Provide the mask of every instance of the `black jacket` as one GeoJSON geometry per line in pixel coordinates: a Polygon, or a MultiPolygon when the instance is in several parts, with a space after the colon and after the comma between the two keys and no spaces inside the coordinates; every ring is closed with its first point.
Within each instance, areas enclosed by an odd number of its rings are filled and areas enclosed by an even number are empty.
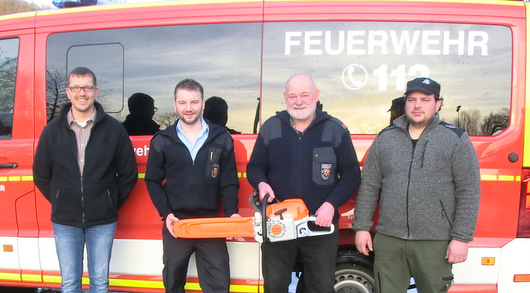
{"type": "Polygon", "coordinates": [[[96,117],[85,152],[85,162],[83,174],[79,173],[77,144],[74,131],[70,129],[67,120],[67,114],[71,107],[71,103],[64,105],[59,116],[46,125],[41,135],[37,148],[33,164],[34,182],[41,192],[52,205],[51,221],[55,223],[79,227],[86,227],[111,223],[118,219],[118,210],[124,203],[129,196],[137,180],[138,174],[136,160],[131,142],[124,128],[118,121],[106,114],[99,103],[95,103],[96,111],[96,117]]]}
{"type": "Polygon", "coordinates": [[[234,144],[231,136],[224,127],[209,123],[209,132],[208,137],[198,152],[194,163],[187,148],[177,136],[176,123],[158,132],[151,140],[145,178],[146,184],[153,203],[162,218],[172,213],[179,219],[202,217],[213,217],[218,215],[222,203],[224,213],[227,217],[238,212],[238,197],[237,193],[239,186],[234,150],[234,144]]]}
{"type": "Polygon", "coordinates": [[[282,200],[290,198],[302,198],[311,214],[315,214],[318,208],[326,201],[330,203],[335,207],[336,212],[335,219],[339,218],[337,209],[351,197],[360,185],[360,170],[356,154],[347,128],[337,119],[332,117],[325,112],[317,110],[315,118],[301,137],[295,132],[290,123],[290,117],[287,111],[282,111],[269,119],[262,125],[247,167],[247,176],[250,184],[256,189],[260,182],[266,182],[272,187],[277,199],[282,200]]]}

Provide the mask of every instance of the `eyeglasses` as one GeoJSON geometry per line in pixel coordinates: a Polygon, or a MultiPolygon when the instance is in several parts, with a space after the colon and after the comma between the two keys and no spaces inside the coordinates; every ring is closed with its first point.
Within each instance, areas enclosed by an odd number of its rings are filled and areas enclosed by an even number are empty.
{"type": "Polygon", "coordinates": [[[154,112],[157,112],[159,110],[157,109],[159,108],[155,107],[153,108],[154,112]]]}
{"type": "Polygon", "coordinates": [[[81,91],[81,89],[85,92],[93,92],[96,88],[96,86],[92,85],[88,85],[86,86],[69,86],[68,88],[71,92],[75,92],[76,93],[81,91]]]}

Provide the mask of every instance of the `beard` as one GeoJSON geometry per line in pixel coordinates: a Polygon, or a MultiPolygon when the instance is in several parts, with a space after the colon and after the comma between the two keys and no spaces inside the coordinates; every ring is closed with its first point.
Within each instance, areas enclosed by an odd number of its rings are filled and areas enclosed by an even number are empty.
{"type": "Polygon", "coordinates": [[[316,110],[316,105],[306,105],[302,106],[298,106],[288,107],[287,110],[292,119],[305,121],[313,117],[314,114],[316,110]],[[304,109],[304,111],[300,111],[300,109],[304,109]]]}
{"type": "Polygon", "coordinates": [[[200,113],[195,113],[195,115],[191,118],[189,118],[183,115],[180,118],[182,123],[184,123],[188,125],[192,125],[196,123],[199,119],[200,121],[200,113]]]}

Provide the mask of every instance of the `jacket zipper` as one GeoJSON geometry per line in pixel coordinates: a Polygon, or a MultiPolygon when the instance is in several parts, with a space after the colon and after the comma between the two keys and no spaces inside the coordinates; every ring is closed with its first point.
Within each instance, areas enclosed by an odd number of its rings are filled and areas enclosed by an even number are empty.
{"type": "Polygon", "coordinates": [[[82,218],[83,228],[85,225],[85,216],[84,199],[84,185],[83,176],[79,177],[81,178],[81,200],[82,214],[82,218]]]}
{"type": "MultiPolygon", "coordinates": [[[[82,226],[85,227],[86,221],[86,214],[84,202],[84,175],[83,177],[84,169],[84,165],[83,167],[83,171],[80,175],[81,193],[81,198],[82,218],[82,226]]],[[[96,125],[96,121],[94,121],[91,129],[90,130],[90,134],[89,138],[86,143],[85,150],[85,163],[86,161],[86,152],[88,145],[90,141],[90,137],[92,136],[92,132],[93,132],[96,125]]]]}
{"type": "MultiPolygon", "coordinates": [[[[306,133],[307,129],[311,127],[312,123],[308,126],[304,132],[299,132],[294,125],[291,119],[290,127],[293,132],[298,139],[298,149],[301,149],[301,142],[302,136],[306,133]]],[[[297,185],[296,192],[298,194],[300,194],[300,188],[302,185],[302,181],[300,176],[296,176],[296,187],[297,185]]],[[[301,156],[302,156],[302,152],[300,150],[297,155],[298,155],[298,159],[296,159],[300,162],[302,161],[301,156]]]]}
{"type": "MultiPolygon", "coordinates": [[[[407,186],[406,201],[406,218],[407,234],[407,238],[411,237],[410,236],[409,214],[409,194],[411,178],[412,167],[414,156],[414,152],[415,148],[413,146],[412,148],[412,152],[409,165],[409,169],[407,186]]],[[[412,145],[412,140],[411,143],[412,145]]]]}
{"type": "Polygon", "coordinates": [[[424,147],[422,151],[421,159],[421,163],[420,168],[423,168],[424,162],[424,158],[426,150],[427,145],[428,143],[428,139],[425,143],[424,147]]]}

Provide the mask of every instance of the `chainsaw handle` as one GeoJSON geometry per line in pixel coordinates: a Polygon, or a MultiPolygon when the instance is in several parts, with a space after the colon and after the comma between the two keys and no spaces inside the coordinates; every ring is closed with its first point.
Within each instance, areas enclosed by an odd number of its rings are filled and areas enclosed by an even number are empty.
{"type": "MultiPolygon", "coordinates": [[[[262,213],[262,203],[259,198],[259,191],[256,189],[252,191],[250,196],[249,199],[249,205],[257,212],[262,213]]],[[[263,201],[267,204],[268,198],[271,195],[267,194],[265,195],[268,197],[264,197],[263,201]]],[[[278,203],[280,202],[277,198],[273,198],[273,203],[278,203]]]]}
{"type": "Polygon", "coordinates": [[[334,224],[333,225],[332,223],[330,227],[322,227],[315,224],[315,222],[317,218],[316,216],[308,216],[307,220],[300,224],[297,228],[298,237],[315,236],[324,235],[328,235],[333,233],[335,229],[334,224]]]}
{"type": "Polygon", "coordinates": [[[269,199],[269,195],[267,192],[264,196],[261,207],[262,221],[262,228],[263,234],[262,232],[263,242],[270,242],[266,230],[267,232],[267,212],[266,212],[268,197],[269,199]]]}

